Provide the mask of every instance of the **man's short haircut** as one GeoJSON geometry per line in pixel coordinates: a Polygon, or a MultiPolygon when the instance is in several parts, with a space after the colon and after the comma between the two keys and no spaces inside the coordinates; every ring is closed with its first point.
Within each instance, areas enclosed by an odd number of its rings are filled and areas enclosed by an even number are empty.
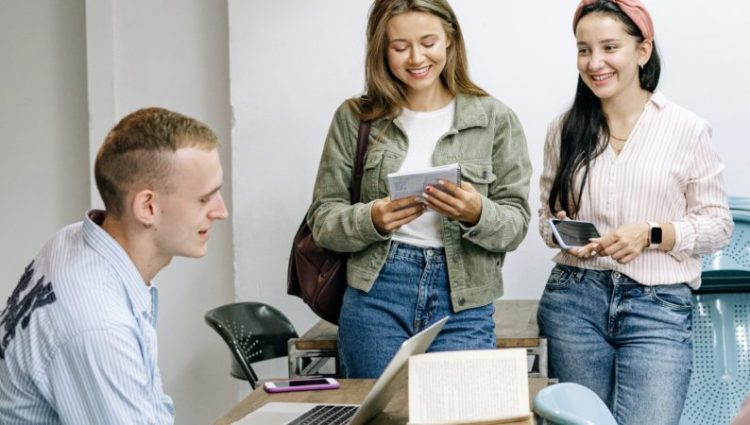
{"type": "Polygon", "coordinates": [[[97,154],[94,170],[97,187],[108,214],[120,218],[126,210],[126,195],[133,190],[149,189],[164,191],[170,190],[173,167],[173,155],[178,149],[185,148],[215,149],[219,144],[217,136],[207,125],[193,118],[162,108],[153,107],[138,110],[124,117],[107,135],[97,154]]]}

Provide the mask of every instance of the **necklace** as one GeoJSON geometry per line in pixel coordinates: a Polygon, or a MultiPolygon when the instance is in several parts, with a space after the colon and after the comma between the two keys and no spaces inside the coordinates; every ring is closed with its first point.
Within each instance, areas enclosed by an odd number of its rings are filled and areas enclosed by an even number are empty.
{"type": "Polygon", "coordinates": [[[611,138],[619,141],[626,142],[627,140],[627,138],[620,138],[610,133],[609,136],[611,138]]]}

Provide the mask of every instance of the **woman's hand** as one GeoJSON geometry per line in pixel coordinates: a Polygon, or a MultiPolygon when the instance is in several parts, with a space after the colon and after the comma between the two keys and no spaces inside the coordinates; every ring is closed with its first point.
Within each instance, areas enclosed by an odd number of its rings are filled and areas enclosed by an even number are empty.
{"type": "Polygon", "coordinates": [[[403,198],[398,200],[392,201],[388,198],[383,198],[374,201],[371,211],[371,217],[374,225],[380,234],[387,235],[397,230],[402,226],[421,216],[427,206],[417,198],[403,198]]]}
{"type": "Polygon", "coordinates": [[[649,243],[649,238],[650,226],[646,223],[636,223],[623,225],[599,238],[592,239],[593,243],[599,246],[595,248],[598,255],[605,256],[610,256],[616,261],[622,264],[626,264],[636,258],[649,243]]]}
{"type": "MultiPolygon", "coordinates": [[[[576,248],[571,248],[567,250],[568,253],[581,259],[587,259],[592,257],[596,255],[596,251],[599,245],[594,242],[592,242],[584,246],[576,248]]],[[[565,210],[561,210],[556,213],[556,218],[560,220],[567,220],[568,218],[565,210]]],[[[555,241],[559,246],[559,241],[555,240],[555,241]]]]}
{"type": "Polygon", "coordinates": [[[439,180],[439,187],[427,186],[423,195],[429,207],[440,214],[456,220],[460,221],[469,226],[476,225],[481,216],[482,208],[482,201],[481,196],[471,184],[467,182],[461,182],[460,187],[448,181],[439,180]]]}

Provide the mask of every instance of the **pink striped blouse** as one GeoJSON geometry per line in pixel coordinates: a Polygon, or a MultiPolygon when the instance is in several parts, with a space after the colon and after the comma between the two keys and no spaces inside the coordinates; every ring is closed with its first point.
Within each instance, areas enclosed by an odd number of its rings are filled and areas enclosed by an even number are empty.
{"type": "MultiPolygon", "coordinates": [[[[661,223],[670,222],[675,226],[675,246],[670,252],[654,249],[646,249],[632,261],[623,265],[607,257],[580,259],[561,250],[554,258],[554,262],[583,268],[618,271],[645,285],[671,284],[685,282],[694,288],[699,288],[701,270],[700,255],[709,254],[728,244],[733,225],[727,202],[727,197],[722,173],[724,166],[711,145],[711,129],[706,122],[694,114],[669,101],[658,91],[652,96],[618,156],[610,146],[592,162],[577,219],[594,222],[602,235],[624,224],[652,221],[661,223]]],[[[551,215],[548,206],[548,197],[559,162],[559,149],[562,120],[558,118],[549,125],[544,152],[544,167],[540,181],[541,207],[539,211],[539,230],[548,246],[557,247],[552,238],[548,222],[551,215]]]]}

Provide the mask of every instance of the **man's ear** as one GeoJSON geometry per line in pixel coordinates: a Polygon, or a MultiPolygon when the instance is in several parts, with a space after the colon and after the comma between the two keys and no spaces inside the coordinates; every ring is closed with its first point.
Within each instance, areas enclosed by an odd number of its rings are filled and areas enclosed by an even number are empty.
{"type": "Polygon", "coordinates": [[[142,223],[144,227],[149,228],[155,224],[157,207],[155,203],[155,193],[149,189],[142,189],[135,193],[132,199],[132,209],[134,217],[138,222],[142,223]]]}

